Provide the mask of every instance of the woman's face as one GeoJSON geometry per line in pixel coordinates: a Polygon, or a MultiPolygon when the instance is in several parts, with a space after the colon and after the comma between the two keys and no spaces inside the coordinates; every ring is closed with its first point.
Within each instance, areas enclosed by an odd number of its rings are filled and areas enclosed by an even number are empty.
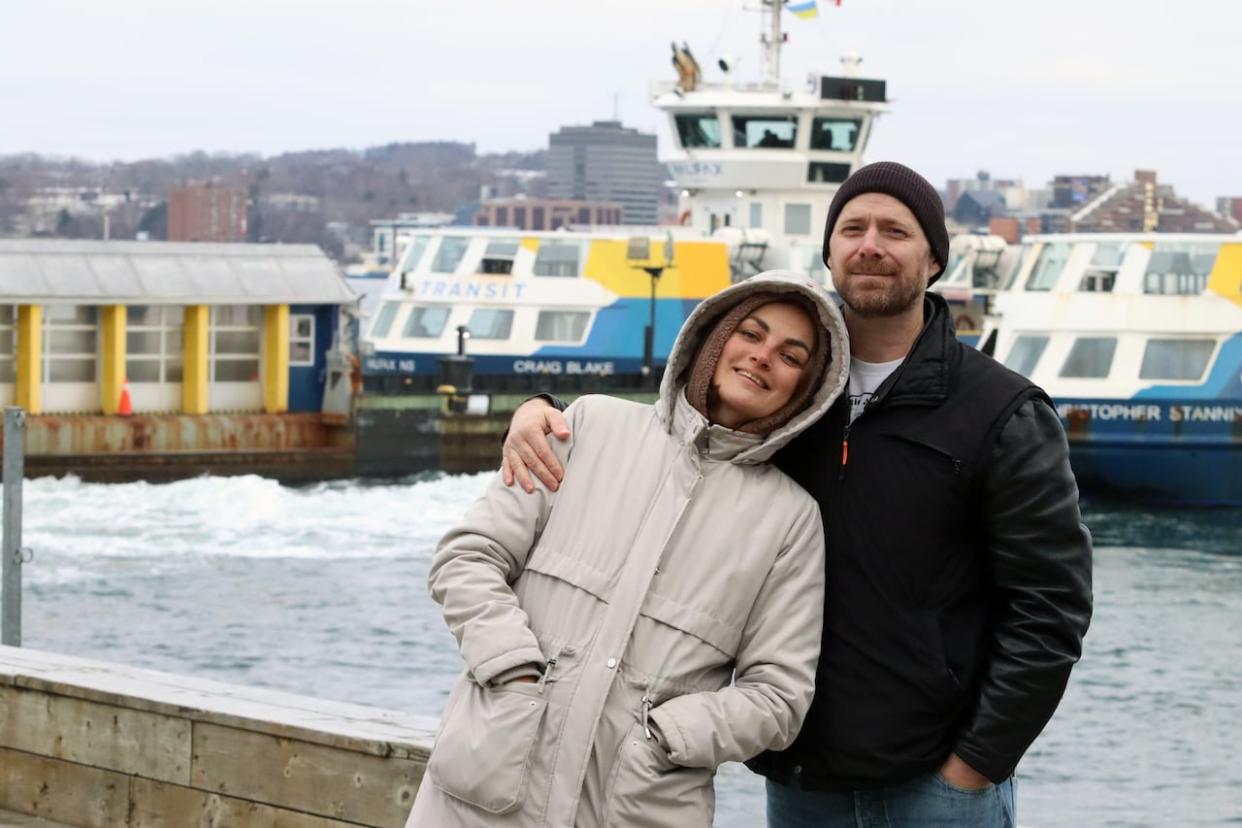
{"type": "Polygon", "coordinates": [[[773,302],[759,307],[743,320],[724,346],[713,376],[714,400],[710,408],[711,420],[728,428],[735,428],[745,423],[774,414],[789,402],[803,377],[815,338],[813,323],[805,310],[797,303],[773,302]]]}

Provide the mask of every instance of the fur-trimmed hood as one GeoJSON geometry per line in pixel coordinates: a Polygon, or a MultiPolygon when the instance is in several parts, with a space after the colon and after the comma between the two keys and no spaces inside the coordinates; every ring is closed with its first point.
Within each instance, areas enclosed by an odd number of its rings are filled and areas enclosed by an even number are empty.
{"type": "Polygon", "coordinates": [[[661,385],[657,411],[662,423],[671,431],[689,406],[684,401],[684,390],[688,372],[703,340],[723,316],[740,301],[757,293],[796,294],[810,301],[818,312],[818,317],[829,350],[822,377],[816,381],[819,386],[805,409],[784,425],[761,438],[736,432],[714,425],[708,428],[718,439],[729,443],[738,438],[739,450],[731,461],[741,463],[764,462],[805,428],[825,414],[847,385],[849,370],[849,341],[843,317],[826,290],[799,272],[774,270],[764,272],[723,290],[700,303],[686,320],[673,346],[661,385]]]}

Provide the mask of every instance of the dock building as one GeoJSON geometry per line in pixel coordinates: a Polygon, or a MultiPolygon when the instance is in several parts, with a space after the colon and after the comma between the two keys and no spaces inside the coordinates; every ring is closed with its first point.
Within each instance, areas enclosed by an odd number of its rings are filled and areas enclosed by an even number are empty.
{"type": "MultiPolygon", "coordinates": [[[[0,404],[21,406],[31,416],[27,450],[87,460],[87,455],[153,452],[164,455],[256,450],[294,452],[335,443],[324,427],[349,419],[348,370],[342,359],[342,310],[356,301],[335,265],[314,246],[41,240],[0,240],[0,404]]],[[[79,471],[68,459],[55,470],[79,471]]],[[[176,465],[176,459],[165,455],[159,463],[176,465]]]]}

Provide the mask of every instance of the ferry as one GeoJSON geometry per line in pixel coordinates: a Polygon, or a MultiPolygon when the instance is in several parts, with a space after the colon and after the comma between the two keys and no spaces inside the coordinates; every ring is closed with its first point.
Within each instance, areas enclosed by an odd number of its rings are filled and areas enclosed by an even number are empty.
{"type": "Polygon", "coordinates": [[[699,301],[731,284],[727,246],[716,241],[663,234],[631,235],[633,228],[613,228],[618,232],[519,232],[478,228],[427,231],[411,237],[403,258],[387,285],[364,340],[362,366],[367,390],[431,390],[440,380],[439,356],[468,352],[476,381],[490,391],[539,387],[569,388],[618,387],[652,382],[685,318],[699,301]],[[650,328],[653,342],[648,348],[644,334],[650,328]]]}
{"type": "Polygon", "coordinates": [[[1013,252],[982,334],[981,348],[1048,391],[1066,427],[1076,476],[1083,491],[1149,501],[1190,505],[1242,505],[1242,234],[1095,234],[1031,235],[1013,252]]]}
{"type": "MultiPolygon", "coordinates": [[[[888,110],[885,80],[859,77],[860,57],[845,55],[839,75],[813,75],[803,84],[790,85],[781,78],[783,0],[763,3],[761,37],[765,71],[759,82],[742,81],[728,60],[720,61],[717,79],[709,82],[687,46],[673,47],[677,78],[651,84],[651,103],[666,115],[674,149],[665,159],[679,191],[678,224],[673,227],[571,227],[546,233],[471,227],[408,230],[404,255],[389,276],[363,333],[364,388],[379,393],[430,391],[437,387],[441,357],[458,353],[471,357],[475,387],[488,390],[650,387],[663,366],[676,333],[698,301],[731,283],[767,269],[792,269],[831,287],[822,258],[822,223],[838,186],[860,165],[877,118],[888,110]]],[[[985,293],[950,277],[940,287],[956,310],[960,337],[973,343],[983,318],[985,293]]],[[[961,273],[982,272],[982,268],[965,267],[961,273]]]]}

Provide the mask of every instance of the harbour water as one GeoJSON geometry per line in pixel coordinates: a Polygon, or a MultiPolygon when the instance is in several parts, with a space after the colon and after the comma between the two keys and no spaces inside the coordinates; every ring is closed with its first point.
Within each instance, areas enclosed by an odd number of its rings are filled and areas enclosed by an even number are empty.
{"type": "MultiPolygon", "coordinates": [[[[489,474],[380,484],[345,482],[290,489],[261,478],[199,479],[169,484],[85,484],[71,478],[29,481],[25,499],[26,543],[36,554],[25,570],[24,643],[29,647],[384,707],[438,714],[460,663],[454,644],[424,586],[434,542],[485,487],[489,474]]],[[[1242,737],[1242,511],[1146,512],[1088,503],[1085,516],[1096,537],[1095,616],[1085,650],[1058,714],[1019,768],[1019,820],[1024,828],[1059,826],[1198,826],[1242,824],[1242,768],[1237,759],[1242,737]]],[[[762,826],[762,783],[739,765],[729,765],[718,776],[718,827],[762,826]]]]}

